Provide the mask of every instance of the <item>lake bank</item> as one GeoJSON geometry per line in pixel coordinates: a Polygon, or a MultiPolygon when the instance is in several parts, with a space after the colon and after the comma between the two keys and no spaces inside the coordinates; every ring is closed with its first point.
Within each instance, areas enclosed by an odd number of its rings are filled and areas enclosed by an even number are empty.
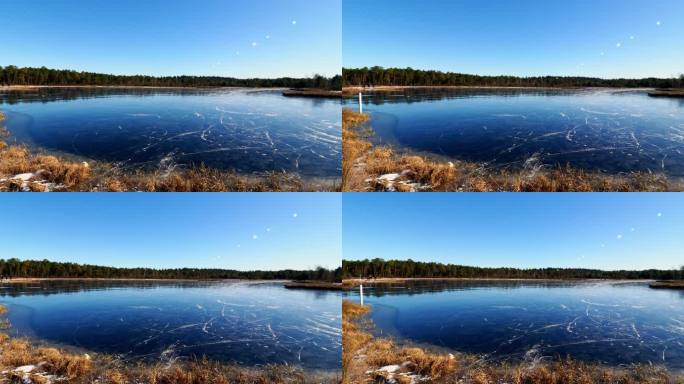
{"type": "Polygon", "coordinates": [[[109,356],[130,364],[122,367],[169,365],[206,360],[216,366],[239,367],[258,371],[267,366],[288,366],[307,377],[326,373],[338,378],[341,349],[341,293],[327,290],[291,290],[284,287],[285,281],[196,281],[180,280],[170,281],[118,280],[76,281],[53,280],[18,284],[1,284],[0,302],[8,308],[7,318],[12,326],[9,335],[14,338],[28,338],[32,344],[44,344],[78,354],[109,356]]]}
{"type": "Polygon", "coordinates": [[[40,384],[53,383],[67,381],[71,383],[91,383],[95,382],[116,384],[133,382],[140,383],[171,383],[186,384],[202,382],[223,383],[248,383],[263,382],[307,384],[312,383],[339,383],[339,373],[334,371],[308,370],[281,364],[270,364],[263,366],[246,367],[241,365],[218,362],[200,358],[156,363],[142,362],[134,362],[117,356],[87,351],[73,351],[42,342],[37,342],[22,338],[10,337],[4,333],[0,333],[0,379],[40,384]]]}
{"type": "MultiPolygon", "coordinates": [[[[649,281],[563,280],[407,280],[363,285],[364,303],[372,310],[365,319],[373,322],[372,336],[389,340],[398,347],[418,347],[428,352],[444,356],[449,354],[471,356],[486,366],[523,366],[530,363],[560,361],[570,358],[580,364],[602,366],[610,368],[652,365],[677,374],[684,372],[681,324],[684,320],[683,297],[678,291],[649,289],[649,281]]],[[[360,291],[350,291],[347,299],[360,302],[360,291]]]]}
{"type": "Polygon", "coordinates": [[[334,191],[338,189],[339,178],[335,176],[331,177],[304,177],[296,172],[289,172],[284,170],[255,172],[248,174],[208,167],[203,162],[199,165],[181,166],[166,158],[162,159],[159,168],[127,167],[120,163],[94,160],[88,157],[50,150],[32,148],[22,143],[17,143],[5,126],[8,116],[0,110],[0,191],[46,192],[57,191],[107,191],[111,192],[144,191],[154,192],[237,191],[245,192],[276,191],[298,192],[303,191],[334,191]]]}
{"type": "Polygon", "coordinates": [[[343,305],[343,318],[344,338],[343,361],[344,383],[370,382],[375,383],[384,383],[388,382],[407,383],[426,381],[437,383],[469,383],[478,384],[511,382],[516,383],[558,383],[562,382],[581,383],[663,383],[683,381],[684,376],[670,372],[666,369],[649,364],[634,365],[628,368],[586,363],[567,358],[545,360],[537,359],[516,363],[502,363],[488,360],[486,356],[456,352],[432,351],[428,348],[409,343],[400,344],[390,338],[378,337],[369,316],[373,310],[373,306],[362,306],[346,299],[343,305]]]}
{"type": "Polygon", "coordinates": [[[262,175],[244,175],[229,171],[221,171],[203,166],[180,169],[153,171],[122,169],[113,164],[94,161],[73,161],[61,156],[36,153],[23,146],[17,145],[5,145],[0,144],[0,192],[57,192],[61,191],[78,192],[259,192],[272,192],[333,191],[337,190],[337,180],[304,180],[298,175],[285,172],[267,172],[262,175]]]}
{"type": "Polygon", "coordinates": [[[346,107],[343,111],[343,191],[369,192],[373,191],[402,192],[436,191],[443,192],[582,192],[600,191],[611,192],[644,191],[684,191],[684,182],[670,179],[662,175],[646,172],[635,172],[624,174],[609,174],[578,169],[569,165],[552,167],[534,166],[528,169],[491,168],[476,162],[455,160],[447,161],[433,155],[399,152],[389,145],[375,145],[370,141],[374,136],[373,119],[367,114],[360,114],[346,107]]]}

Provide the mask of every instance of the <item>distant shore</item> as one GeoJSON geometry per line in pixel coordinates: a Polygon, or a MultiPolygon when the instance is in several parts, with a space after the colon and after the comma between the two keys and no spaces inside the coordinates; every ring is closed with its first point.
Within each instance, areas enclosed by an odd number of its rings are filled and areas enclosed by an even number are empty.
{"type": "Polygon", "coordinates": [[[577,87],[545,86],[541,87],[535,86],[488,86],[484,85],[462,86],[395,86],[379,85],[377,86],[370,86],[366,87],[356,86],[343,87],[342,91],[344,95],[348,95],[359,92],[378,91],[393,91],[411,89],[489,89],[494,90],[498,89],[519,90],[524,90],[528,89],[533,90],[561,90],[565,89],[572,90],[589,89],[612,90],[648,91],[655,90],[654,88],[635,88],[613,87],[577,87]]]}
{"type": "Polygon", "coordinates": [[[684,88],[679,88],[681,89],[656,89],[648,92],[648,95],[654,97],[667,97],[680,98],[684,98],[684,88]]]}
{"type": "Polygon", "coordinates": [[[186,87],[176,86],[140,86],[118,85],[12,85],[8,86],[0,86],[0,91],[23,90],[59,88],[70,88],[74,89],[78,88],[99,89],[255,89],[286,90],[286,87],[248,87],[240,86],[242,87],[220,86],[207,86],[203,87],[199,86],[190,86],[186,87]]]}
{"type": "Polygon", "coordinates": [[[656,289],[669,289],[684,290],[684,280],[680,280],[662,281],[659,280],[649,284],[650,287],[656,289]]]}
{"type": "Polygon", "coordinates": [[[360,284],[373,283],[391,283],[413,281],[499,281],[522,282],[607,282],[624,283],[637,282],[641,283],[654,282],[654,280],[646,279],[637,279],[633,280],[625,279],[607,279],[585,278],[541,278],[537,279],[525,278],[495,278],[479,277],[473,278],[441,277],[434,277],[430,278],[424,277],[417,277],[415,278],[365,278],[343,279],[343,284],[356,286],[360,284]]]}
{"type": "Polygon", "coordinates": [[[301,97],[324,98],[342,98],[342,91],[331,90],[310,88],[293,88],[283,91],[283,96],[292,97],[301,97]]]}
{"type": "Polygon", "coordinates": [[[280,279],[233,279],[229,278],[223,279],[201,279],[179,278],[171,278],[167,279],[159,278],[41,278],[19,277],[8,279],[0,280],[0,284],[5,283],[13,284],[32,283],[55,281],[62,281],[66,282],[73,281],[99,281],[106,282],[108,281],[115,282],[208,282],[263,282],[282,283],[287,288],[299,288],[320,289],[342,289],[342,283],[334,283],[322,281],[312,281],[300,282],[292,280],[280,279]]]}
{"type": "Polygon", "coordinates": [[[316,281],[291,281],[285,283],[283,287],[290,289],[301,289],[324,290],[340,290],[338,291],[346,290],[351,288],[343,283],[316,281]]]}

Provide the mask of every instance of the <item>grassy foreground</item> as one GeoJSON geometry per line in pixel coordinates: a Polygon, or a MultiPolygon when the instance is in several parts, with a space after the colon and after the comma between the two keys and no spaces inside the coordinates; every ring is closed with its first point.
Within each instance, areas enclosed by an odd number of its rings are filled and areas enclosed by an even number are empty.
{"type": "Polygon", "coordinates": [[[530,171],[503,170],[495,171],[483,169],[479,164],[465,161],[444,162],[436,161],[422,156],[397,154],[391,147],[384,146],[374,147],[368,139],[374,132],[364,124],[370,120],[368,115],[355,112],[350,109],[343,109],[343,172],[342,191],[393,191],[402,192],[425,191],[453,191],[476,192],[504,191],[523,192],[583,192],[606,191],[618,192],[641,191],[684,191],[684,184],[680,182],[676,183],[664,176],[645,172],[635,172],[625,175],[612,175],[596,172],[588,172],[568,166],[551,168],[537,169],[530,171]]]}
{"type": "Polygon", "coordinates": [[[209,168],[202,165],[195,168],[168,171],[124,170],[107,163],[97,162],[92,163],[71,161],[57,156],[33,153],[24,145],[9,145],[5,140],[9,135],[3,124],[5,117],[0,111],[0,191],[24,191],[28,192],[61,191],[107,191],[112,192],[135,191],[162,192],[213,192],[236,191],[248,192],[271,191],[300,191],[335,190],[335,186],[315,185],[304,181],[297,175],[281,172],[272,172],[259,176],[250,176],[209,168]]]}
{"type": "MultiPolygon", "coordinates": [[[[5,333],[0,333],[0,383],[30,383],[41,384],[65,382],[70,383],[133,384],[203,384],[207,383],[220,384],[295,384],[338,383],[340,378],[335,374],[309,374],[297,368],[283,365],[270,365],[259,367],[244,367],[201,359],[188,361],[162,362],[153,364],[124,362],[108,355],[98,354],[79,354],[52,347],[38,345],[26,339],[12,338],[5,333]]],[[[6,313],[5,307],[0,305],[0,317],[6,313]]],[[[0,327],[8,328],[9,324],[4,320],[0,327]]]]}
{"type": "Polygon", "coordinates": [[[421,382],[449,384],[496,384],[500,383],[523,384],[655,384],[684,383],[684,377],[676,377],[663,368],[647,365],[637,365],[626,368],[609,367],[575,361],[570,358],[524,363],[491,363],[481,360],[478,356],[467,354],[450,354],[434,353],[422,348],[399,346],[390,339],[373,337],[372,332],[373,324],[368,318],[371,308],[347,300],[343,301],[343,384],[366,383],[392,383],[405,384],[421,382]]]}

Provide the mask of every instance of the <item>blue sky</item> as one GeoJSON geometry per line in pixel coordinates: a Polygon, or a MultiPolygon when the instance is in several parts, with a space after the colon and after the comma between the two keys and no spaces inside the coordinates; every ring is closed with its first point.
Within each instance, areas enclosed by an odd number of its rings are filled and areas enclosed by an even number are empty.
{"type": "Polygon", "coordinates": [[[33,66],[119,74],[175,75],[217,75],[235,77],[307,77],[317,73],[331,76],[341,72],[341,0],[197,0],[193,1],[177,0],[54,0],[48,1],[2,0],[0,8],[4,33],[0,34],[0,65],[33,66]]]}
{"type": "Polygon", "coordinates": [[[609,78],[624,77],[672,77],[684,71],[684,3],[680,0],[571,0],[565,1],[531,0],[502,1],[498,0],[343,0],[343,63],[345,67],[381,66],[388,67],[408,67],[488,75],[577,75],[609,78]]]}
{"type": "Polygon", "coordinates": [[[451,193],[434,193],[430,194],[343,194],[343,257],[350,260],[367,258],[406,259],[491,267],[583,267],[609,270],[620,269],[673,268],[684,264],[684,195],[675,193],[553,193],[547,194],[525,193],[516,194],[488,193],[455,194],[451,193]]]}
{"type": "Polygon", "coordinates": [[[3,245],[0,258],[41,259],[126,267],[215,267],[244,270],[260,269],[271,270],[288,268],[305,269],[321,266],[332,268],[339,267],[341,262],[341,195],[336,193],[269,193],[107,194],[70,193],[66,194],[33,195],[7,194],[0,199],[0,241],[3,245]]]}

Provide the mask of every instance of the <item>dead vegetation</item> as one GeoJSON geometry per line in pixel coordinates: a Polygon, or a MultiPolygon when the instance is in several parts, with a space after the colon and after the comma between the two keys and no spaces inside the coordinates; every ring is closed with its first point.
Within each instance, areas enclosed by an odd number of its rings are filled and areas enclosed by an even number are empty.
{"type": "Polygon", "coordinates": [[[636,172],[616,175],[586,171],[574,168],[569,165],[518,170],[508,169],[489,169],[477,163],[461,161],[443,162],[430,159],[423,156],[398,154],[390,147],[384,146],[374,147],[367,139],[372,134],[365,125],[370,117],[345,109],[343,113],[343,191],[396,191],[400,192],[425,191],[495,192],[500,191],[525,192],[618,192],[641,191],[684,191],[684,183],[671,181],[666,176],[645,172],[636,172]]]}
{"type": "Polygon", "coordinates": [[[475,355],[467,354],[451,354],[431,352],[423,348],[398,346],[393,340],[375,337],[370,333],[374,324],[367,318],[371,307],[359,305],[347,300],[343,304],[343,383],[395,383],[404,384],[421,382],[447,384],[496,384],[500,383],[523,384],[661,384],[684,383],[684,376],[675,376],[664,368],[651,365],[636,365],[628,367],[611,367],[577,361],[569,357],[556,359],[552,361],[511,362],[507,363],[488,362],[475,355]]]}
{"type": "Polygon", "coordinates": [[[225,384],[233,383],[240,384],[289,384],[338,383],[340,379],[338,373],[307,373],[296,367],[275,364],[257,367],[246,367],[200,359],[168,363],[138,363],[124,362],[107,355],[76,353],[61,349],[37,345],[26,339],[12,338],[4,333],[0,333],[0,383],[33,383],[37,384],[63,382],[81,384],[91,383],[112,384],[202,384],[206,383],[225,384]]]}
{"type": "Polygon", "coordinates": [[[100,162],[81,162],[50,155],[32,153],[27,146],[19,145],[9,145],[4,141],[9,135],[2,125],[5,116],[0,112],[0,191],[30,191],[34,192],[53,191],[107,191],[112,192],[135,191],[158,192],[225,192],[229,191],[250,192],[273,191],[336,191],[337,186],[325,182],[317,183],[303,181],[298,175],[285,172],[269,172],[257,175],[244,175],[233,172],[214,169],[201,165],[187,169],[163,170],[128,170],[119,168],[111,164],[100,162]]]}
{"type": "Polygon", "coordinates": [[[355,177],[358,172],[354,172],[355,165],[366,152],[372,148],[371,144],[362,137],[357,127],[368,120],[368,116],[364,114],[354,112],[346,107],[343,111],[343,117],[342,121],[343,129],[343,145],[342,168],[342,191],[349,191],[357,190],[363,186],[357,181],[358,177],[355,177]]]}

